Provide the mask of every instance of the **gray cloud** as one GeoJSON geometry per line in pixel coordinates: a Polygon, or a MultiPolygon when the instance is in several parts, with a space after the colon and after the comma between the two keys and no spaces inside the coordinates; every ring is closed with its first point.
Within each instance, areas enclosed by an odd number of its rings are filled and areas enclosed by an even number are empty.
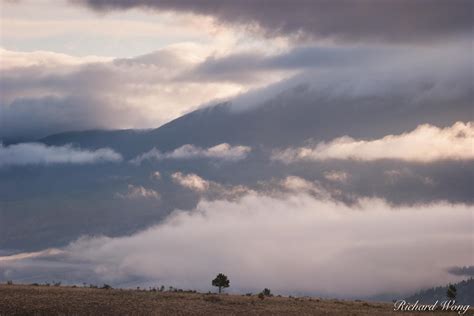
{"type": "Polygon", "coordinates": [[[0,143],[0,167],[7,166],[36,165],[43,164],[43,165],[52,164],[86,164],[102,162],[118,162],[122,160],[122,156],[112,150],[107,148],[103,148],[91,151],[91,150],[76,149],[69,145],[59,147],[55,146],[49,146],[39,143],[22,143],[17,145],[4,146],[0,143]]]}
{"type": "MultiPolygon", "coordinates": [[[[333,101],[338,103],[347,100],[357,104],[357,99],[368,97],[374,100],[378,100],[380,109],[388,111],[391,107],[383,104],[398,97],[399,107],[413,104],[442,102],[453,103],[452,100],[457,99],[465,103],[472,98],[473,89],[471,68],[470,41],[454,41],[450,47],[440,47],[435,52],[432,45],[428,48],[399,49],[391,52],[383,49],[372,48],[362,49],[352,49],[356,56],[351,60],[351,49],[342,49],[336,57],[332,57],[331,67],[305,67],[306,70],[291,78],[252,92],[243,95],[232,100],[235,109],[249,108],[270,103],[285,103],[306,102],[306,98],[312,98],[314,107],[322,106],[313,100],[333,101]],[[372,54],[378,51],[382,54],[378,57],[364,59],[364,54],[372,54]],[[296,100],[289,100],[292,96],[296,100]],[[337,66],[342,63],[342,67],[337,66]]],[[[323,55],[322,59],[326,59],[326,49],[314,49],[315,54],[306,60],[301,60],[302,64],[318,64],[319,52],[323,55]]],[[[274,59],[283,60],[288,59],[292,60],[294,51],[274,59]]],[[[296,61],[293,65],[298,69],[296,61]]],[[[277,64],[273,60],[270,64],[277,64]]],[[[359,105],[362,111],[364,106],[359,105]]]]}
{"type": "Polygon", "coordinates": [[[134,1],[126,0],[70,0],[74,3],[81,3],[100,11],[117,10],[135,8],[152,9],[165,11],[188,12],[213,16],[223,23],[242,24],[252,28],[256,27],[262,29],[268,36],[283,35],[309,36],[313,38],[332,39],[343,41],[411,42],[416,43],[472,34],[472,2],[468,0],[455,0],[451,1],[431,0],[409,1],[411,0],[391,1],[364,0],[352,1],[347,0],[337,1],[312,1],[308,0],[290,1],[278,1],[270,2],[262,0],[241,2],[211,0],[197,1],[143,0],[134,1]]]}
{"type": "Polygon", "coordinates": [[[462,267],[452,267],[448,269],[448,272],[454,275],[461,276],[465,276],[474,277],[474,266],[464,266],[462,267]]]}
{"type": "Polygon", "coordinates": [[[251,80],[256,82],[261,81],[261,76],[268,76],[269,72],[297,72],[306,71],[317,68],[321,70],[328,69],[332,69],[337,72],[339,68],[356,67],[360,68],[362,64],[376,63],[380,61],[383,55],[385,58],[394,57],[404,51],[397,49],[390,49],[379,47],[327,47],[309,46],[307,47],[295,47],[286,52],[274,55],[267,55],[257,52],[246,52],[231,54],[217,58],[213,56],[208,57],[207,59],[195,67],[189,72],[182,75],[182,80],[199,80],[209,81],[224,80],[234,82],[239,82],[251,80]]]}
{"type": "Polygon", "coordinates": [[[209,289],[209,278],[218,271],[224,271],[231,279],[233,291],[254,291],[261,288],[263,284],[278,293],[309,293],[317,295],[345,297],[367,296],[388,292],[400,295],[425,287],[457,281],[462,279],[447,272],[446,267],[469,263],[471,259],[472,226],[470,222],[473,208],[461,205],[435,204],[424,206],[391,208],[385,202],[375,199],[361,200],[356,208],[328,200],[319,200],[304,193],[298,193],[301,183],[290,181],[295,193],[274,197],[251,193],[236,201],[203,201],[191,212],[176,211],[160,224],[135,234],[118,238],[100,237],[84,237],[56,251],[48,259],[46,252],[41,252],[41,260],[35,260],[34,256],[16,254],[14,258],[1,256],[2,267],[0,273],[4,278],[34,280],[30,278],[40,268],[43,278],[52,274],[59,279],[72,282],[92,279],[96,282],[123,284],[145,280],[150,284],[162,284],[205,290],[209,289]],[[58,272],[73,266],[75,273],[58,272]],[[436,267],[425,268],[433,261],[437,262],[436,267]],[[420,246],[423,250],[423,256],[419,256],[420,246]],[[418,228],[423,222],[423,229],[418,228]]]}

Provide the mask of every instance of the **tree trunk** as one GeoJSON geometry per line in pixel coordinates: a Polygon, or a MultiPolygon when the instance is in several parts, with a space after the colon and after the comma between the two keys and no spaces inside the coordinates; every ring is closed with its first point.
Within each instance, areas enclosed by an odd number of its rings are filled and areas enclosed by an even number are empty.
{"type": "Polygon", "coordinates": [[[221,288],[223,287],[219,286],[219,294],[221,294],[221,288]]]}

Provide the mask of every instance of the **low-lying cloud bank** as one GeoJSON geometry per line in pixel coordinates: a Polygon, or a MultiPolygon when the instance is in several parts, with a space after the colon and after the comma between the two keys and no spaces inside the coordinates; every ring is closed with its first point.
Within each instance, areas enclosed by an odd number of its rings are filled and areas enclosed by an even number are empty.
{"type": "Polygon", "coordinates": [[[19,165],[58,164],[86,164],[104,162],[120,162],[123,156],[109,148],[102,148],[95,150],[87,150],[74,148],[70,145],[60,146],[49,146],[39,143],[22,143],[18,144],[6,146],[0,144],[0,167],[5,166],[19,165]]]}
{"type": "Polygon", "coordinates": [[[463,205],[439,204],[392,208],[384,200],[366,199],[351,207],[328,199],[318,199],[309,194],[296,192],[278,197],[251,193],[236,201],[202,201],[192,212],[176,211],[163,223],[133,235],[118,238],[98,237],[84,237],[62,249],[64,253],[38,259],[1,260],[0,277],[31,282],[40,270],[43,278],[54,269],[54,278],[74,282],[91,280],[125,286],[139,279],[151,285],[167,285],[204,290],[210,289],[210,280],[217,272],[225,272],[231,279],[231,291],[257,291],[267,286],[277,293],[301,293],[345,297],[363,297],[387,292],[405,294],[422,288],[456,281],[463,278],[448,272],[449,267],[471,264],[473,231],[472,219],[474,208],[463,205]],[[56,271],[65,271],[60,276],[56,271]]]}
{"type": "Polygon", "coordinates": [[[440,128],[427,124],[418,126],[415,130],[398,135],[389,135],[380,139],[370,140],[357,140],[347,136],[341,137],[327,143],[323,142],[319,143],[315,146],[311,146],[296,148],[291,148],[281,151],[274,152],[272,158],[286,163],[304,160],[350,159],[370,161],[384,159],[397,159],[407,161],[428,163],[439,160],[467,160],[474,159],[474,125],[470,122],[458,122],[450,127],[440,128]]]}
{"type": "Polygon", "coordinates": [[[232,146],[226,143],[223,143],[206,149],[189,144],[184,145],[170,152],[162,153],[156,148],[153,149],[131,160],[131,163],[139,165],[146,160],[182,159],[187,159],[208,158],[229,161],[236,161],[245,159],[252,149],[247,146],[232,146]]]}

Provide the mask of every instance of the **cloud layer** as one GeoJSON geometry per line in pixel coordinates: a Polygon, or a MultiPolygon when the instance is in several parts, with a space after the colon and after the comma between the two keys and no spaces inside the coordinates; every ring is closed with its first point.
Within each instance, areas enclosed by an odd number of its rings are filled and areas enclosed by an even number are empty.
{"type": "Polygon", "coordinates": [[[132,163],[139,164],[146,160],[180,159],[184,160],[189,159],[207,158],[228,161],[236,161],[245,159],[252,149],[247,146],[232,146],[226,143],[222,143],[205,149],[189,144],[184,145],[170,152],[163,153],[155,148],[131,160],[132,163]]]}
{"type": "Polygon", "coordinates": [[[122,156],[109,148],[103,148],[95,150],[84,150],[75,148],[70,145],[62,146],[49,146],[39,143],[21,143],[13,145],[4,146],[0,143],[0,167],[5,166],[37,165],[58,164],[86,164],[104,162],[119,162],[122,160],[122,156]]]}
{"type": "MultiPolygon", "coordinates": [[[[385,202],[374,199],[361,200],[355,209],[330,200],[319,200],[304,193],[295,193],[279,198],[251,193],[236,201],[202,201],[193,212],[177,211],[161,224],[133,235],[118,238],[98,237],[84,237],[62,249],[64,253],[58,258],[63,264],[76,269],[75,276],[85,279],[93,275],[97,280],[119,284],[137,280],[146,280],[148,284],[161,284],[205,290],[209,289],[209,280],[220,270],[230,276],[233,291],[255,291],[267,286],[277,293],[307,293],[344,297],[360,297],[383,293],[407,293],[421,288],[454,281],[460,279],[448,272],[447,267],[467,265],[471,262],[473,233],[472,224],[473,208],[461,205],[437,204],[426,206],[391,208],[385,202]]],[[[46,261],[22,261],[19,256],[16,260],[1,259],[5,264],[1,271],[5,277],[20,277],[21,273],[35,270],[35,265],[42,266],[46,261]]],[[[60,272],[61,264],[52,256],[48,265],[56,266],[60,272]]],[[[67,273],[60,278],[69,279],[67,273]]]]}
{"type": "Polygon", "coordinates": [[[395,159],[416,162],[431,162],[439,160],[474,160],[474,125],[470,122],[457,122],[452,127],[440,128],[427,124],[418,126],[415,130],[399,135],[390,135],[374,140],[357,140],[347,136],[336,139],[327,143],[323,142],[311,147],[292,148],[281,151],[275,151],[273,159],[289,163],[301,160],[310,160],[345,159],[366,160],[395,159]]]}
{"type": "MultiPolygon", "coordinates": [[[[322,115],[338,112],[338,120],[352,110],[342,104],[367,102],[362,98],[380,98],[374,111],[389,112],[391,103],[411,111],[420,111],[414,117],[435,115],[448,117],[461,116],[472,99],[470,40],[460,40],[428,46],[389,48],[385,46],[342,46],[314,45],[281,48],[276,50],[252,49],[228,50],[224,53],[203,49],[202,45],[182,43],[165,47],[150,53],[130,58],[77,57],[40,51],[25,53],[0,49],[0,56],[5,57],[0,85],[0,137],[14,139],[36,139],[55,133],[74,130],[157,127],[196,108],[232,98],[232,110],[254,109],[260,105],[278,104],[300,106],[311,102],[311,109],[323,111],[322,115]],[[331,109],[323,109],[325,103],[331,109]]],[[[354,120],[348,127],[359,124],[354,120]]]]}

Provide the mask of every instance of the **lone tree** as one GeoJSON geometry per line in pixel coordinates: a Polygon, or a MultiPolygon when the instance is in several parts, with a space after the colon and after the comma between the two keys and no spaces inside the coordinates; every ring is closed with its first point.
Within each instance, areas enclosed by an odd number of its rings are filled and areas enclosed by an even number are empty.
{"type": "Polygon", "coordinates": [[[448,299],[453,300],[457,299],[456,298],[457,291],[456,287],[452,284],[451,283],[448,287],[447,292],[446,294],[448,299]]]}
{"type": "Polygon", "coordinates": [[[222,289],[222,288],[226,288],[230,286],[230,282],[227,276],[222,273],[219,273],[213,281],[212,279],[212,285],[219,288],[219,293],[221,293],[222,289]]]}
{"type": "Polygon", "coordinates": [[[266,288],[262,291],[262,293],[263,295],[269,297],[273,296],[270,289],[266,288]]]}

